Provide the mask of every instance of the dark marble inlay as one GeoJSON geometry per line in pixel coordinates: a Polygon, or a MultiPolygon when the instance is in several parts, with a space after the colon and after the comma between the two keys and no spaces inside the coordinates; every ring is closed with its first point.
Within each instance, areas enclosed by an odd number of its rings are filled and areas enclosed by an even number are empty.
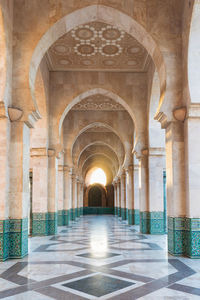
{"type": "Polygon", "coordinates": [[[104,253],[87,253],[76,255],[78,256],[87,258],[96,259],[104,259],[112,257],[121,255],[121,254],[106,252],[102,252],[104,253]]]}
{"type": "Polygon", "coordinates": [[[124,288],[125,288],[135,284],[134,283],[114,278],[99,274],[92,276],[75,281],[64,284],[63,285],[63,286],[88,294],[98,297],[100,297],[124,288]]]}

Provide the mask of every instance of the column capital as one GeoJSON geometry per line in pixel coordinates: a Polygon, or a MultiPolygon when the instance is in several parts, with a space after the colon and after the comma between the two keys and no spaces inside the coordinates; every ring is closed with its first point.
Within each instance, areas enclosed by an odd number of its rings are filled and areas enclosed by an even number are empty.
{"type": "Polygon", "coordinates": [[[63,173],[64,169],[64,166],[62,165],[58,165],[58,171],[62,171],[63,173]]]}
{"type": "Polygon", "coordinates": [[[30,151],[30,155],[31,157],[40,156],[48,156],[48,152],[47,148],[31,148],[30,151]]]}
{"type": "Polygon", "coordinates": [[[22,118],[23,114],[23,110],[19,109],[21,108],[12,107],[8,107],[8,115],[11,122],[21,121],[19,120],[22,118]]]}
{"type": "Polygon", "coordinates": [[[70,172],[70,167],[68,165],[64,165],[63,168],[64,171],[66,172],[70,172]]]}
{"type": "Polygon", "coordinates": [[[165,156],[165,148],[159,147],[161,148],[149,148],[148,153],[149,151],[149,156],[165,156]]]}

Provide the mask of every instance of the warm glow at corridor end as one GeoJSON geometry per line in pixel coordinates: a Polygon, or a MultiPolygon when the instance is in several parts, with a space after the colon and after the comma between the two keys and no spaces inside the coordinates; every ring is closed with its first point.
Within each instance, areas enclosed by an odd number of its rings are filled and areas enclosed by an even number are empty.
{"type": "Polygon", "coordinates": [[[89,172],[88,173],[86,177],[87,177],[86,183],[90,184],[89,185],[97,183],[101,184],[105,186],[106,185],[106,181],[107,181],[106,175],[102,169],[100,168],[95,168],[93,169],[89,172]]]}

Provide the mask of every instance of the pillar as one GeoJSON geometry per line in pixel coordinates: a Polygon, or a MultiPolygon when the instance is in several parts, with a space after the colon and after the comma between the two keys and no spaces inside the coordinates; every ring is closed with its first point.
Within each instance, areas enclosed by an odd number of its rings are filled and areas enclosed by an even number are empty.
{"type": "Polygon", "coordinates": [[[117,192],[117,181],[115,181],[114,184],[114,215],[117,216],[118,214],[119,205],[118,200],[118,199],[117,195],[118,197],[117,192]]]}
{"type": "Polygon", "coordinates": [[[77,192],[76,175],[74,173],[73,168],[70,173],[71,181],[71,197],[72,205],[70,217],[72,221],[75,221],[76,219],[77,203],[77,192]]]}
{"type": "Polygon", "coordinates": [[[126,173],[126,177],[127,191],[127,197],[128,219],[128,223],[129,225],[133,225],[135,224],[134,211],[134,167],[133,165],[129,165],[126,173]]]}
{"type": "Polygon", "coordinates": [[[80,215],[83,216],[83,205],[84,191],[84,184],[82,180],[80,183],[80,215]]]}
{"type": "Polygon", "coordinates": [[[80,181],[78,177],[76,178],[77,192],[77,201],[76,216],[79,217],[80,217],[80,181]]]}
{"type": "Polygon", "coordinates": [[[165,224],[164,205],[163,182],[163,171],[165,167],[165,149],[161,148],[149,148],[148,159],[149,174],[148,178],[149,182],[149,211],[147,212],[148,216],[147,220],[150,234],[165,234],[165,224]]]}
{"type": "Polygon", "coordinates": [[[133,221],[134,225],[139,225],[140,223],[140,213],[139,196],[139,162],[135,156],[134,157],[134,179],[133,177],[134,183],[134,199],[133,216],[133,221]]]}
{"type": "Polygon", "coordinates": [[[48,152],[46,148],[32,148],[31,151],[32,173],[33,173],[32,182],[32,236],[42,236],[48,234],[48,152]]]}
{"type": "Polygon", "coordinates": [[[117,183],[117,192],[118,206],[118,217],[121,217],[121,183],[120,178],[118,178],[117,183]]]}
{"type": "Polygon", "coordinates": [[[5,260],[9,258],[9,201],[8,197],[9,179],[8,181],[9,175],[9,159],[8,155],[9,151],[10,127],[10,122],[6,114],[4,103],[0,101],[0,164],[1,168],[0,185],[0,260],[5,260]]]}
{"type": "Polygon", "coordinates": [[[64,171],[64,193],[63,210],[63,225],[69,226],[70,216],[70,211],[72,207],[71,202],[71,183],[70,172],[70,168],[66,165],[65,164],[63,169],[64,171]]]}
{"type": "Polygon", "coordinates": [[[52,235],[57,233],[57,209],[58,193],[58,189],[57,185],[58,181],[58,166],[57,159],[55,154],[55,150],[51,149],[48,149],[48,235],[52,235]]]}
{"type": "Polygon", "coordinates": [[[58,165],[58,226],[64,226],[65,224],[64,218],[65,218],[63,206],[64,204],[64,166],[62,165],[58,165]]]}
{"type": "Polygon", "coordinates": [[[166,128],[166,167],[167,189],[167,199],[168,221],[168,250],[170,254],[176,255],[180,255],[184,254],[185,236],[184,232],[185,228],[185,187],[184,152],[184,122],[170,122],[166,128]]]}
{"type": "Polygon", "coordinates": [[[28,208],[30,199],[29,184],[29,161],[30,157],[29,132],[29,128],[24,122],[20,121],[11,121],[11,129],[9,159],[9,171],[10,175],[9,192],[10,220],[9,218],[9,258],[21,258],[28,254],[28,208]]]}
{"type": "Polygon", "coordinates": [[[126,220],[126,175],[125,170],[123,170],[121,176],[121,216],[122,220],[126,220]]]}
{"type": "Polygon", "coordinates": [[[188,257],[195,258],[200,258],[200,204],[199,200],[200,190],[200,142],[199,138],[200,126],[200,106],[197,104],[193,104],[188,111],[188,115],[185,121],[184,127],[185,143],[185,150],[186,172],[185,176],[186,190],[186,206],[185,229],[185,253],[188,257]]]}
{"type": "Polygon", "coordinates": [[[139,159],[139,187],[140,215],[140,229],[141,233],[145,233],[145,234],[149,233],[149,221],[148,223],[149,216],[148,212],[149,212],[148,190],[148,156],[145,154],[143,154],[139,159]]]}

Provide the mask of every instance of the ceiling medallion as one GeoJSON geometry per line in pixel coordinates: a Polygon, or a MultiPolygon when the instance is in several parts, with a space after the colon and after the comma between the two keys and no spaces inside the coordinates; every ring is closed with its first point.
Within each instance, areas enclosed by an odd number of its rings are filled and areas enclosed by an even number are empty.
{"type": "Polygon", "coordinates": [[[125,35],[124,31],[117,28],[118,27],[108,25],[98,30],[97,30],[92,26],[86,25],[82,25],[72,30],[72,36],[76,41],[80,42],[74,46],[74,50],[77,55],[84,56],[90,56],[94,55],[98,53],[104,56],[116,56],[122,54],[122,48],[119,43],[123,39],[125,35]]]}

